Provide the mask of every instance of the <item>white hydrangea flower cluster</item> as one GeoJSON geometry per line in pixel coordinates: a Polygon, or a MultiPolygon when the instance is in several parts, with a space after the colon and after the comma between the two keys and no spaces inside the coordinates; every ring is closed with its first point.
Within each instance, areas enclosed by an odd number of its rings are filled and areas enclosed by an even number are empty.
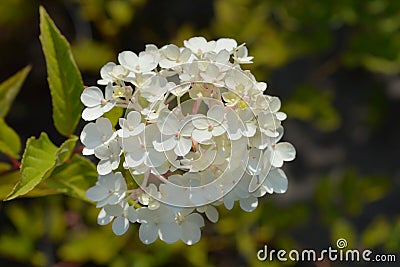
{"type": "Polygon", "coordinates": [[[242,69],[241,65],[252,63],[253,57],[249,56],[245,44],[239,45],[235,40],[226,38],[209,41],[202,37],[194,37],[184,42],[184,48],[171,44],[158,49],[155,45],[147,45],[145,51],[136,54],[130,51],[120,52],[117,64],[111,62],[102,67],[98,84],[106,86],[105,94],[97,87],[88,87],[82,93],[81,100],[86,107],[81,115],[83,119],[90,122],[84,128],[81,135],[85,155],[93,155],[99,159],[97,170],[99,174],[98,183],[87,191],[87,197],[96,203],[101,210],[98,216],[98,223],[104,225],[112,222],[112,229],[117,236],[124,234],[131,223],[140,223],[139,236],[145,245],[154,242],[158,237],[165,242],[172,243],[181,240],[190,246],[200,240],[204,219],[202,213],[212,222],[218,222],[219,216],[216,206],[224,204],[227,209],[232,209],[236,200],[244,211],[251,212],[257,207],[259,198],[268,193],[285,193],[289,181],[281,168],[284,162],[295,159],[295,149],[289,142],[279,142],[283,134],[282,122],[287,115],[280,111],[281,103],[279,98],[264,94],[266,83],[257,81],[250,71],[242,69]],[[118,125],[113,125],[105,114],[113,108],[124,108],[126,116],[119,119],[118,125]]]}

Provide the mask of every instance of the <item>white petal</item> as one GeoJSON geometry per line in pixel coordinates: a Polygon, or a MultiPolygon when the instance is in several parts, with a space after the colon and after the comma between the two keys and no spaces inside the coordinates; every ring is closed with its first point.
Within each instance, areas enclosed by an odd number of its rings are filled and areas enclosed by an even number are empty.
{"type": "Polygon", "coordinates": [[[192,145],[192,141],[190,138],[182,137],[181,137],[177,143],[175,148],[174,151],[177,156],[185,156],[190,150],[192,145]]]}
{"type": "Polygon", "coordinates": [[[131,207],[128,207],[127,214],[127,218],[130,222],[135,223],[137,221],[138,217],[138,213],[134,207],[133,206],[129,206],[131,207]]]}
{"type": "Polygon", "coordinates": [[[193,126],[198,129],[207,129],[209,125],[209,123],[207,119],[204,115],[199,115],[201,116],[194,117],[192,121],[193,126]]]}
{"type": "Polygon", "coordinates": [[[101,133],[105,136],[111,137],[114,133],[110,120],[107,118],[98,118],[100,119],[96,120],[96,125],[101,133]]]}
{"type": "Polygon", "coordinates": [[[111,156],[111,152],[108,146],[109,145],[101,145],[97,147],[96,147],[94,151],[96,157],[103,160],[107,159],[111,156]]]}
{"type": "Polygon", "coordinates": [[[126,218],[122,217],[117,217],[114,221],[112,225],[112,229],[115,234],[118,235],[122,235],[128,230],[129,226],[129,222],[126,218]]]}
{"type": "Polygon", "coordinates": [[[225,128],[221,125],[216,125],[218,126],[214,126],[212,130],[212,135],[215,136],[219,136],[225,133],[225,128]]]}
{"type": "Polygon", "coordinates": [[[140,151],[135,151],[137,152],[131,152],[126,154],[125,158],[125,162],[126,162],[128,166],[133,168],[138,166],[143,163],[143,162],[145,158],[145,154],[140,151]]]}
{"type": "Polygon", "coordinates": [[[96,185],[96,186],[89,188],[86,192],[86,194],[87,198],[93,201],[99,201],[107,197],[108,195],[108,191],[105,187],[100,185],[96,185]]]}
{"type": "Polygon", "coordinates": [[[99,105],[101,105],[101,101],[104,99],[103,92],[97,87],[92,86],[85,89],[84,90],[81,95],[81,100],[84,105],[88,107],[93,107],[99,105]]]}
{"type": "Polygon", "coordinates": [[[249,196],[251,197],[249,197],[245,199],[240,199],[240,206],[242,209],[243,210],[247,212],[250,212],[256,209],[258,205],[258,199],[255,197],[249,196]]]}
{"type": "Polygon", "coordinates": [[[119,205],[106,205],[104,208],[104,209],[108,215],[113,216],[121,216],[123,212],[123,210],[121,206],[119,205]]]}
{"type": "Polygon", "coordinates": [[[161,152],[169,151],[173,149],[176,146],[177,142],[175,136],[170,136],[160,135],[160,136],[156,138],[158,139],[153,141],[153,145],[156,151],[161,152]]]}
{"type": "Polygon", "coordinates": [[[264,182],[264,184],[272,188],[275,193],[285,193],[287,189],[288,185],[288,181],[286,176],[284,172],[280,169],[274,169],[276,170],[271,170],[268,175],[264,182]]]}
{"type": "Polygon", "coordinates": [[[206,210],[205,213],[207,217],[211,222],[215,223],[217,222],[219,218],[219,214],[217,210],[214,206],[210,205],[208,205],[206,210]]]}
{"type": "Polygon", "coordinates": [[[136,71],[139,72],[144,72],[142,73],[148,72],[152,70],[156,67],[158,63],[156,57],[155,59],[154,55],[148,52],[141,52],[139,55],[139,59],[140,71],[136,71]]]}
{"type": "Polygon", "coordinates": [[[82,113],[82,119],[84,119],[86,121],[91,121],[96,119],[100,117],[104,114],[104,112],[101,106],[99,104],[98,106],[90,107],[85,108],[82,113]]]}
{"type": "Polygon", "coordinates": [[[179,48],[175,45],[171,44],[169,45],[167,45],[164,52],[167,57],[172,60],[177,60],[180,54],[179,48]]]}
{"type": "Polygon", "coordinates": [[[85,125],[80,136],[80,139],[85,146],[89,149],[93,149],[100,145],[102,143],[101,140],[102,134],[98,129],[95,123],[90,123],[86,125],[85,125]]]}
{"type": "Polygon", "coordinates": [[[271,165],[278,168],[283,166],[283,164],[284,162],[279,153],[277,153],[276,149],[268,149],[266,150],[267,156],[267,158],[269,158],[271,162],[271,165]]]}
{"type": "Polygon", "coordinates": [[[106,225],[110,223],[114,217],[107,214],[105,210],[103,209],[105,208],[101,209],[98,215],[97,222],[100,225],[106,225]]]}
{"type": "Polygon", "coordinates": [[[118,56],[118,60],[121,65],[127,69],[133,71],[135,71],[138,63],[138,56],[134,53],[130,51],[123,51],[125,52],[121,52],[118,56]]]}
{"type": "Polygon", "coordinates": [[[249,152],[249,157],[247,163],[246,161],[248,173],[249,172],[252,175],[259,174],[260,171],[262,166],[262,162],[261,160],[263,159],[262,155],[262,151],[258,149],[254,148],[252,148],[249,152]]]}
{"type": "Polygon", "coordinates": [[[282,142],[277,144],[276,143],[275,149],[276,151],[279,155],[284,161],[290,161],[294,159],[296,154],[296,153],[295,149],[293,145],[287,142],[282,142]]]}
{"type": "Polygon", "coordinates": [[[141,114],[139,112],[135,111],[131,111],[127,116],[126,121],[127,119],[128,124],[133,127],[137,127],[141,122],[141,114]]]}
{"type": "Polygon", "coordinates": [[[216,45],[215,52],[219,53],[218,52],[224,49],[230,52],[231,51],[237,47],[237,43],[234,39],[226,38],[221,38],[216,41],[216,45]]]}
{"type": "Polygon", "coordinates": [[[160,224],[159,235],[160,239],[169,244],[173,243],[180,239],[182,234],[182,230],[177,223],[173,222],[171,223],[164,223],[160,224]]]}
{"type": "Polygon", "coordinates": [[[210,108],[207,113],[207,116],[209,119],[217,122],[220,123],[223,121],[224,117],[224,108],[220,105],[217,104],[210,108]]]}
{"type": "Polygon", "coordinates": [[[200,240],[201,236],[201,232],[199,227],[195,224],[187,222],[183,222],[181,226],[182,228],[182,232],[181,237],[182,241],[188,245],[192,245],[196,243],[200,240]]]}
{"type": "Polygon", "coordinates": [[[154,242],[157,239],[158,235],[158,229],[157,229],[155,224],[150,222],[151,223],[143,223],[140,225],[139,232],[139,237],[141,241],[145,244],[150,244],[154,242]]]}
{"type": "Polygon", "coordinates": [[[229,210],[231,210],[233,208],[234,204],[235,201],[231,195],[231,194],[228,193],[228,194],[224,196],[223,200],[225,207],[229,210]]]}
{"type": "MultiPolygon", "coordinates": [[[[161,133],[162,133],[166,135],[172,135],[178,132],[179,130],[179,122],[176,116],[172,112],[168,112],[167,114],[161,117],[159,117],[159,120],[157,125],[161,133]]],[[[165,114],[165,112],[161,113],[164,114],[165,114]]]]}
{"type": "Polygon", "coordinates": [[[194,129],[192,133],[192,136],[194,140],[200,143],[202,143],[211,139],[212,137],[212,133],[207,130],[202,130],[194,129]]]}
{"type": "MultiPolygon", "coordinates": [[[[200,214],[196,213],[193,213],[185,217],[185,222],[189,222],[197,225],[197,227],[204,227],[204,220],[202,216],[200,214]]],[[[208,205],[207,207],[209,207],[208,205]]]]}
{"type": "Polygon", "coordinates": [[[154,149],[152,148],[148,148],[146,152],[147,156],[144,163],[149,167],[157,167],[162,165],[166,159],[164,153],[160,152],[158,152],[154,149]]]}
{"type": "Polygon", "coordinates": [[[97,170],[100,175],[104,175],[109,174],[112,170],[112,161],[108,159],[104,160],[100,160],[97,166],[97,170]]]}

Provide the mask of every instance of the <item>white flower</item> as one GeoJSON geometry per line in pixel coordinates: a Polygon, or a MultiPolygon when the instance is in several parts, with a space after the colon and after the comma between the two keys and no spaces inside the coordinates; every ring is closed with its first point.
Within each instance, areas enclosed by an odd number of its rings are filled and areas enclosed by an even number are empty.
{"type": "Polygon", "coordinates": [[[107,143],[114,138],[115,138],[116,134],[112,128],[111,122],[106,118],[98,118],[95,123],[90,123],[85,126],[82,131],[80,137],[81,142],[85,145],[83,152],[84,155],[90,155],[94,154],[94,149],[99,146],[107,143]]]}
{"type": "Polygon", "coordinates": [[[211,165],[212,165],[215,160],[217,156],[217,150],[216,148],[212,146],[207,149],[202,147],[200,144],[196,152],[192,152],[192,151],[187,154],[184,159],[180,161],[181,167],[184,168],[188,168],[190,172],[197,172],[202,171],[206,169],[211,165]]]}
{"type": "Polygon", "coordinates": [[[285,193],[287,189],[288,185],[288,180],[285,174],[282,169],[276,168],[270,168],[267,173],[263,173],[260,175],[265,176],[261,182],[261,183],[258,189],[252,194],[257,197],[261,197],[265,195],[267,193],[271,194],[274,193],[285,193]]]}
{"type": "Polygon", "coordinates": [[[266,152],[268,156],[270,159],[272,166],[277,167],[282,167],[284,161],[291,161],[295,159],[296,153],[295,149],[292,144],[291,144],[287,142],[280,142],[282,143],[272,144],[272,145],[268,147],[266,152]]]}
{"type": "Polygon", "coordinates": [[[138,216],[137,212],[133,206],[128,206],[130,205],[127,202],[114,205],[107,205],[102,208],[98,215],[98,225],[105,225],[113,221],[112,228],[113,232],[117,235],[123,235],[129,228],[130,223],[136,223],[138,216]]]}
{"type": "Polygon", "coordinates": [[[252,61],[253,57],[252,56],[248,56],[248,52],[247,47],[243,45],[241,45],[234,51],[233,56],[234,61],[239,64],[248,64],[253,63],[252,61]]]}
{"type": "Polygon", "coordinates": [[[233,208],[234,202],[238,200],[243,211],[250,212],[257,208],[258,204],[258,199],[254,196],[248,191],[250,180],[251,182],[252,176],[246,173],[241,177],[241,178],[238,184],[227,194],[223,197],[223,201],[225,206],[229,210],[233,208]]]}
{"type": "Polygon", "coordinates": [[[95,186],[92,187],[87,190],[86,195],[90,200],[97,202],[97,207],[103,207],[106,205],[114,205],[119,203],[125,196],[127,188],[125,180],[121,173],[117,172],[116,174],[112,173],[105,175],[100,175],[97,182],[95,186]]]}
{"type": "Polygon", "coordinates": [[[120,156],[122,153],[122,151],[118,140],[114,139],[112,140],[106,144],[101,145],[95,148],[94,152],[96,157],[100,159],[100,160],[97,166],[97,170],[100,175],[105,175],[109,173],[113,170],[117,169],[120,163],[120,156]]]}
{"type": "Polygon", "coordinates": [[[216,41],[215,52],[217,53],[221,51],[222,50],[226,50],[229,52],[233,52],[235,48],[236,50],[237,44],[237,43],[234,39],[226,38],[221,38],[216,41]]]}
{"type": "Polygon", "coordinates": [[[157,76],[153,76],[148,84],[144,85],[140,89],[141,96],[151,103],[155,102],[164,98],[164,94],[170,90],[168,89],[174,88],[176,85],[172,82],[168,82],[166,78],[165,77],[157,76]]]}
{"type": "Polygon", "coordinates": [[[184,48],[181,49],[175,45],[171,44],[166,46],[161,49],[163,57],[160,61],[159,64],[161,68],[165,68],[167,69],[175,67],[183,64],[188,62],[192,54],[189,48],[184,48]]]}
{"type": "Polygon", "coordinates": [[[226,75],[225,84],[227,88],[240,95],[240,96],[244,96],[249,90],[249,89],[253,87],[253,83],[249,77],[242,73],[240,70],[236,69],[231,69],[226,75]]]}
{"type": "Polygon", "coordinates": [[[199,242],[205,218],[215,223],[220,219],[217,206],[222,205],[231,210],[237,200],[243,211],[250,212],[257,208],[261,196],[274,193],[284,193],[288,186],[288,179],[280,168],[285,162],[295,159],[296,151],[290,143],[280,141],[284,133],[282,123],[287,118],[286,114],[280,111],[281,103],[279,98],[265,94],[267,83],[259,82],[251,72],[242,68],[242,64],[252,63],[253,57],[249,55],[245,44],[238,45],[235,39],[225,38],[209,41],[202,37],[194,37],[184,41],[183,48],[170,44],[159,49],[154,44],[146,45],[145,50],[139,53],[124,51],[118,55],[118,64],[109,62],[101,68],[98,84],[105,85],[105,97],[98,87],[90,87],[82,93],[81,100],[86,107],[82,114],[83,120],[95,120],[84,127],[80,137],[84,147],[83,154],[94,155],[98,158],[97,171],[99,175],[97,183],[86,191],[86,196],[101,208],[97,218],[100,225],[112,223],[112,230],[117,235],[125,234],[131,223],[139,223],[139,238],[145,244],[151,244],[158,238],[167,243],[173,243],[181,240],[189,246],[199,242]],[[118,125],[112,124],[109,119],[100,117],[107,113],[104,117],[115,116],[122,108],[127,116],[120,116],[118,125]],[[123,177],[118,168],[125,168],[131,174],[123,177]],[[115,112],[108,112],[116,106],[115,112]]]}
{"type": "Polygon", "coordinates": [[[206,216],[211,222],[216,223],[219,219],[219,214],[217,209],[212,205],[207,205],[199,207],[196,209],[198,212],[205,213],[206,216]]]}
{"type": "Polygon", "coordinates": [[[134,168],[142,164],[144,164],[149,167],[159,167],[164,163],[166,159],[165,155],[161,152],[156,151],[152,144],[155,139],[155,136],[158,135],[158,129],[156,125],[152,124],[146,126],[144,131],[140,135],[124,138],[122,144],[124,151],[129,152],[126,154],[125,161],[129,167],[134,168]]]}
{"type": "Polygon", "coordinates": [[[210,140],[213,136],[217,136],[221,135],[226,131],[222,123],[224,119],[224,108],[220,105],[215,105],[209,109],[206,116],[202,115],[194,118],[192,122],[195,128],[192,133],[192,138],[196,141],[200,143],[206,142],[206,141],[210,140]]]}
{"type": "Polygon", "coordinates": [[[209,41],[209,42],[203,37],[193,37],[186,41],[185,39],[184,44],[184,46],[188,48],[195,54],[198,56],[201,56],[202,54],[214,51],[215,47],[215,41],[209,41]]]}
{"type": "Polygon", "coordinates": [[[150,52],[143,52],[139,53],[139,56],[134,53],[135,52],[129,51],[124,51],[119,54],[118,59],[119,62],[123,67],[136,73],[146,73],[151,71],[156,68],[158,64],[158,60],[154,53],[150,52]]]}
{"type": "Polygon", "coordinates": [[[203,78],[204,82],[212,84],[216,86],[222,86],[223,84],[222,80],[225,74],[226,73],[221,72],[219,68],[214,64],[209,64],[206,69],[205,72],[201,72],[200,75],[203,78]]]}
{"type": "Polygon", "coordinates": [[[119,120],[119,124],[121,128],[118,132],[118,136],[125,138],[131,136],[135,136],[141,133],[142,133],[145,128],[145,124],[141,122],[142,118],[140,113],[136,111],[132,111],[130,112],[129,112],[126,118],[120,118],[119,120]]]}
{"type": "Polygon", "coordinates": [[[150,184],[142,193],[138,198],[139,202],[143,205],[147,206],[149,208],[147,209],[153,210],[158,209],[160,205],[160,201],[156,200],[161,198],[161,193],[159,192],[154,184],[150,184]],[[158,198],[156,199],[154,198],[155,195],[158,198]]]}
{"type": "Polygon", "coordinates": [[[267,136],[272,137],[276,137],[280,134],[277,131],[277,129],[281,124],[280,120],[279,120],[275,117],[273,113],[266,112],[262,112],[258,114],[258,122],[260,131],[267,136]]]}
{"type": "Polygon", "coordinates": [[[109,62],[101,68],[100,72],[102,79],[98,80],[97,84],[102,85],[106,85],[109,83],[120,83],[123,81],[130,81],[134,77],[130,76],[130,71],[129,71],[122,66],[121,65],[117,65],[113,62],[109,62]]]}
{"type": "Polygon", "coordinates": [[[186,119],[182,121],[179,121],[175,114],[165,109],[163,113],[162,111],[159,116],[157,121],[157,125],[160,131],[160,134],[153,142],[154,147],[157,151],[162,152],[169,151],[173,149],[177,156],[185,156],[190,150],[192,146],[191,133],[193,128],[190,122],[190,116],[186,117],[186,119]]]}
{"type": "Polygon", "coordinates": [[[193,209],[187,209],[181,211],[177,213],[176,219],[181,229],[181,240],[188,245],[192,245],[196,243],[200,240],[201,236],[201,232],[200,228],[205,226],[204,225],[204,220],[202,216],[200,214],[196,213],[191,213],[193,209]]]}
{"type": "Polygon", "coordinates": [[[82,103],[86,106],[82,113],[82,118],[87,121],[95,120],[101,116],[105,113],[109,111],[115,106],[116,102],[112,97],[113,93],[113,88],[110,82],[108,84],[105,91],[105,98],[103,95],[102,91],[97,87],[92,86],[85,89],[81,95],[81,99],[82,103]]]}
{"type": "Polygon", "coordinates": [[[179,74],[179,78],[182,82],[197,81],[199,80],[200,70],[198,64],[198,62],[191,62],[193,63],[184,64],[182,67],[182,73],[179,74]]]}
{"type": "Polygon", "coordinates": [[[145,244],[149,244],[154,242],[158,237],[165,242],[170,244],[175,242],[181,238],[182,234],[182,230],[179,226],[175,220],[175,214],[167,205],[161,204],[159,208],[154,210],[151,210],[147,208],[138,208],[138,220],[141,224],[139,230],[139,237],[141,241],[145,244]]]}

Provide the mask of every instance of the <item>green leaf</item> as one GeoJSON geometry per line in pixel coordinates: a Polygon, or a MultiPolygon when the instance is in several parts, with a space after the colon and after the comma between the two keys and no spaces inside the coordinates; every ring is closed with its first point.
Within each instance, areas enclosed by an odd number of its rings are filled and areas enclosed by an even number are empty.
{"type": "Polygon", "coordinates": [[[55,162],[56,155],[57,151],[57,147],[50,141],[46,133],[42,133],[38,140],[33,137],[29,138],[27,142],[25,151],[22,159],[21,166],[21,179],[19,183],[15,186],[13,192],[8,196],[7,200],[10,200],[27,193],[32,190],[35,186],[39,184],[44,177],[53,169],[55,162]]]}
{"type": "Polygon", "coordinates": [[[23,69],[2,83],[0,85],[0,118],[4,118],[8,112],[14,100],[27,76],[31,69],[31,66],[28,66],[23,69]]]}
{"type": "Polygon", "coordinates": [[[44,8],[40,6],[40,39],[43,51],[45,56],[48,76],[48,81],[52,97],[53,113],[53,118],[56,129],[64,136],[70,136],[74,131],[80,118],[83,107],[80,101],[80,95],[83,89],[83,82],[79,71],[73,58],[69,44],[65,37],[62,35],[44,8]]]}
{"type": "Polygon", "coordinates": [[[74,136],[72,136],[62,144],[58,150],[56,161],[56,166],[58,166],[62,164],[70,158],[73,151],[75,147],[78,137],[73,135],[74,136]]]}
{"type": "Polygon", "coordinates": [[[9,193],[13,188],[18,181],[19,181],[20,175],[18,171],[19,170],[12,170],[12,166],[8,164],[1,162],[0,163],[0,172],[2,173],[0,176],[0,199],[4,199],[9,193]]]}
{"type": "Polygon", "coordinates": [[[90,187],[94,185],[97,179],[97,173],[96,168],[93,163],[88,160],[87,159],[77,155],[74,155],[71,159],[71,161],[56,168],[51,175],[45,182],[50,188],[61,193],[64,193],[70,196],[78,198],[87,201],[85,194],[86,190],[90,187]]]}
{"type": "MultiPolygon", "coordinates": [[[[43,132],[37,140],[33,137],[29,138],[24,153],[21,164],[21,178],[7,198],[6,200],[10,200],[32,191],[36,187],[45,179],[50,176],[51,172],[55,169],[57,165],[67,161],[72,152],[78,137],[74,136],[67,140],[58,148],[50,141],[46,133],[43,132]]],[[[54,192],[45,187],[39,187],[37,191],[25,196],[42,196],[48,194],[53,194],[54,192]]]]}
{"type": "Polygon", "coordinates": [[[0,118],[0,152],[2,152],[11,157],[15,158],[19,158],[19,153],[21,149],[21,143],[18,135],[12,128],[8,126],[2,118],[0,118]]]}
{"type": "Polygon", "coordinates": [[[103,117],[108,118],[110,121],[113,127],[114,127],[118,124],[119,120],[119,118],[123,117],[125,109],[119,107],[115,107],[103,115],[103,117]]]}

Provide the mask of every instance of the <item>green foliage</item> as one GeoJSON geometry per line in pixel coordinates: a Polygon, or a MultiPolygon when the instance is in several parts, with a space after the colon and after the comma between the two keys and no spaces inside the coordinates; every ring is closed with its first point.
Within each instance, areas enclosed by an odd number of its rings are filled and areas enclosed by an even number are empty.
{"type": "Polygon", "coordinates": [[[331,131],[338,128],[340,124],[340,117],[332,103],[333,97],[332,92],[325,90],[319,90],[310,86],[299,86],[293,93],[292,97],[284,103],[282,109],[292,118],[296,118],[307,121],[311,121],[318,128],[325,131],[331,131]]]}
{"type": "Polygon", "coordinates": [[[50,176],[45,182],[48,187],[59,193],[63,193],[80,199],[87,200],[85,194],[86,190],[90,187],[96,182],[97,178],[97,172],[95,166],[88,160],[78,155],[74,155],[69,162],[58,167],[54,169],[54,170],[50,176]]]}
{"type": "Polygon", "coordinates": [[[31,69],[31,68],[32,67],[28,66],[23,69],[2,83],[0,85],[0,118],[4,118],[8,112],[14,100],[31,69]]]}
{"type": "Polygon", "coordinates": [[[37,185],[50,173],[55,164],[57,152],[57,148],[49,139],[46,133],[42,133],[39,139],[32,137],[28,139],[21,163],[21,179],[7,198],[8,201],[19,196],[27,193],[33,189],[37,185]]]}
{"type": "Polygon", "coordinates": [[[21,143],[18,135],[12,128],[8,126],[2,118],[0,118],[0,152],[4,153],[11,157],[15,158],[19,158],[19,153],[21,149],[21,143]]]}
{"type": "Polygon", "coordinates": [[[10,200],[27,193],[49,176],[56,166],[61,164],[68,158],[64,156],[70,154],[76,143],[78,137],[74,137],[68,140],[58,148],[50,141],[46,133],[42,133],[38,140],[33,137],[28,139],[21,163],[21,179],[7,198],[7,200],[10,200]]]}
{"type": "Polygon", "coordinates": [[[59,31],[43,7],[40,7],[40,29],[41,33],[40,38],[46,61],[48,76],[48,81],[52,97],[53,111],[53,118],[56,129],[64,136],[70,136],[74,131],[78,123],[83,106],[78,100],[83,89],[82,78],[73,58],[68,41],[65,38],[59,31]]]}
{"type": "Polygon", "coordinates": [[[18,170],[13,170],[11,165],[6,163],[0,162],[0,173],[2,173],[2,175],[0,175],[0,199],[5,199],[9,194],[12,190],[17,182],[18,182],[20,178],[20,174],[18,170]]]}
{"type": "Polygon", "coordinates": [[[79,40],[79,41],[72,45],[71,49],[77,64],[82,71],[90,71],[94,73],[99,73],[99,66],[106,64],[106,63],[115,59],[115,55],[110,48],[110,47],[105,44],[96,42],[92,40],[88,39],[79,40]]]}
{"type": "Polygon", "coordinates": [[[111,124],[114,128],[118,123],[120,118],[124,116],[124,110],[125,109],[116,107],[117,108],[114,108],[108,112],[104,114],[104,117],[109,119],[111,123],[111,124]]]}

